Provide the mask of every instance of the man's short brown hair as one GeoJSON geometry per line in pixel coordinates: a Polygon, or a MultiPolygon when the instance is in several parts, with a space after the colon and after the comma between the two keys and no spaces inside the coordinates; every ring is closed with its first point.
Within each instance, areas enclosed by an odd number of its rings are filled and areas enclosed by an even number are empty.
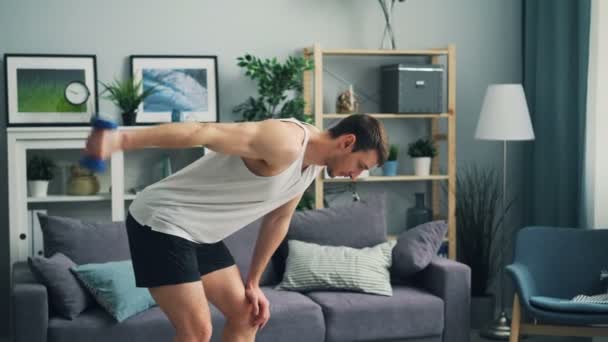
{"type": "Polygon", "coordinates": [[[333,126],[328,129],[329,134],[333,139],[345,134],[355,134],[356,141],[352,152],[372,150],[376,150],[378,158],[378,166],[382,166],[388,157],[388,139],[382,123],[372,116],[364,114],[354,114],[343,119],[333,126]]]}

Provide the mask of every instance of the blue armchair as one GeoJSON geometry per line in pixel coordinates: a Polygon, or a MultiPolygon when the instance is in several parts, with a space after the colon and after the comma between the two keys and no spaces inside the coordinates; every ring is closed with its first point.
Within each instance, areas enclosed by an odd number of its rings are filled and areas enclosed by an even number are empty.
{"type": "Polygon", "coordinates": [[[605,284],[600,278],[601,271],[608,268],[608,229],[581,229],[546,227],[527,227],[518,232],[515,243],[514,262],[507,267],[507,271],[514,281],[516,288],[513,304],[511,335],[510,342],[519,341],[520,334],[572,336],[608,336],[608,327],[598,327],[599,324],[608,324],[608,304],[575,303],[571,299],[578,295],[595,295],[607,292],[605,284]]]}

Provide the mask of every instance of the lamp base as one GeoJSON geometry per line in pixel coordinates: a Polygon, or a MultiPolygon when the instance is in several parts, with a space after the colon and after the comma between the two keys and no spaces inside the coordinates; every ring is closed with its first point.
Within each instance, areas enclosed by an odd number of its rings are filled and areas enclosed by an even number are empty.
{"type": "Polygon", "coordinates": [[[510,336],[511,330],[511,322],[504,311],[500,313],[499,318],[497,318],[483,330],[480,332],[480,336],[484,338],[495,340],[508,340],[510,336]]]}

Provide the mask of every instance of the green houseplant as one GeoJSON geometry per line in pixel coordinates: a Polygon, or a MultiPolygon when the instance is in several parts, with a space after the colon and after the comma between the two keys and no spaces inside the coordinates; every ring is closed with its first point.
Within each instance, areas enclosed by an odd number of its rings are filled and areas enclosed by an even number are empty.
{"type": "Polygon", "coordinates": [[[394,176],[397,174],[398,162],[398,155],[399,149],[398,145],[391,144],[389,148],[389,153],[386,161],[383,166],[383,175],[386,176],[394,176]]]}
{"type": "Polygon", "coordinates": [[[107,93],[104,97],[112,102],[121,109],[121,113],[123,124],[129,126],[134,125],[136,121],[137,111],[140,104],[149,96],[156,92],[156,87],[151,87],[140,92],[142,85],[142,80],[136,82],[130,77],[124,81],[116,80],[108,84],[99,81],[104,88],[103,93],[107,93]]]}
{"type": "Polygon", "coordinates": [[[314,208],[314,203],[315,199],[313,193],[309,191],[305,191],[303,194],[301,199],[298,204],[296,208],[296,210],[301,211],[306,210],[310,210],[314,208]]]}
{"type": "Polygon", "coordinates": [[[502,192],[499,172],[493,167],[482,167],[471,164],[459,168],[456,179],[456,206],[457,246],[457,259],[471,268],[472,324],[476,328],[480,328],[493,314],[494,299],[489,292],[489,284],[499,270],[504,247],[500,245],[498,233],[505,216],[512,204],[512,200],[506,202],[504,214],[501,205],[502,192]]]}
{"type": "Polygon", "coordinates": [[[428,176],[430,173],[431,161],[437,154],[437,150],[433,141],[429,139],[420,138],[413,142],[408,145],[408,155],[413,159],[415,174],[417,176],[428,176]]]}
{"type": "Polygon", "coordinates": [[[47,195],[49,182],[54,176],[54,171],[56,167],[55,163],[49,157],[34,155],[27,163],[27,170],[28,190],[31,197],[43,197],[47,195]]]}
{"type": "MultiPolygon", "coordinates": [[[[302,96],[303,86],[303,72],[313,68],[313,61],[300,57],[290,57],[282,64],[275,58],[264,60],[249,54],[237,58],[238,66],[245,69],[245,75],[257,83],[258,97],[252,96],[234,108],[233,113],[242,115],[241,121],[259,121],[272,118],[285,118],[294,117],[300,121],[313,124],[313,117],[304,113],[305,102],[302,96]]],[[[296,209],[301,210],[314,209],[314,196],[308,189],[303,195],[296,209]]]]}
{"type": "Polygon", "coordinates": [[[303,72],[313,68],[312,61],[301,57],[288,57],[285,63],[279,63],[276,58],[262,60],[249,54],[237,58],[239,67],[245,68],[245,75],[257,83],[258,97],[250,97],[242,103],[236,106],[232,111],[236,114],[241,114],[243,121],[258,121],[273,118],[284,118],[293,117],[303,122],[312,123],[312,117],[304,114],[305,101],[302,96],[303,85],[302,80],[303,72]]]}

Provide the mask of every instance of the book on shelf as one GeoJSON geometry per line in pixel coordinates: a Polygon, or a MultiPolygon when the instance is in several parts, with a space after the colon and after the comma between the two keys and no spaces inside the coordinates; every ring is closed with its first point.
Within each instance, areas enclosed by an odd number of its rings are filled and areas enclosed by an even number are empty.
{"type": "Polygon", "coordinates": [[[40,213],[47,214],[47,210],[43,209],[29,209],[28,212],[28,221],[29,225],[28,234],[31,238],[31,243],[29,247],[28,255],[33,256],[44,256],[43,236],[38,215],[40,213]]]}

